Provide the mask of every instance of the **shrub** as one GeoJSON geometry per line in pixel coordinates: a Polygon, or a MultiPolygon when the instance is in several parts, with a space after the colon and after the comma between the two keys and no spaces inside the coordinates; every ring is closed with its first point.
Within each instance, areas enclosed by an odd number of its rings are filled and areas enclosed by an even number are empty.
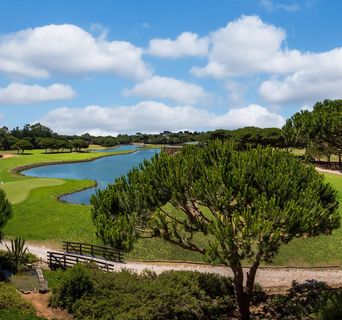
{"type": "Polygon", "coordinates": [[[33,313],[34,309],[33,308],[29,303],[25,301],[17,291],[14,286],[11,285],[3,282],[0,282],[0,310],[5,309],[18,309],[31,313],[33,313]]]}
{"type": "Polygon", "coordinates": [[[317,319],[317,316],[322,309],[326,306],[328,300],[336,293],[328,286],[325,283],[314,280],[308,280],[303,283],[293,282],[292,286],[286,295],[276,295],[271,297],[265,305],[264,309],[268,314],[272,316],[272,319],[283,319],[287,320],[304,319],[317,319]]]}
{"type": "Polygon", "coordinates": [[[235,301],[233,295],[233,288],[231,279],[216,275],[193,272],[165,272],[158,276],[152,272],[145,272],[140,275],[129,271],[124,271],[116,273],[106,273],[83,266],[78,266],[76,271],[66,271],[60,282],[60,288],[56,290],[53,297],[55,305],[59,305],[69,308],[73,313],[76,319],[127,320],[133,320],[137,319],[152,320],[177,319],[182,320],[202,320],[218,319],[234,312],[235,308],[235,301]],[[85,280],[84,274],[88,275],[87,282],[92,284],[91,291],[88,286],[78,297],[69,295],[74,285],[73,280],[80,281],[79,277],[71,277],[70,274],[77,274],[82,273],[81,281],[85,280]]]}
{"type": "Polygon", "coordinates": [[[20,238],[16,238],[11,240],[11,245],[9,248],[6,244],[6,246],[8,250],[6,257],[9,268],[9,270],[13,272],[13,273],[17,273],[22,271],[26,269],[29,263],[32,256],[28,251],[27,245],[26,247],[25,245],[26,241],[24,239],[20,238]]]}
{"type": "Polygon", "coordinates": [[[0,312],[0,320],[44,320],[45,318],[38,317],[33,314],[20,310],[16,309],[1,309],[0,312]]]}
{"type": "Polygon", "coordinates": [[[342,293],[339,289],[337,292],[335,292],[328,297],[325,304],[321,309],[319,315],[320,315],[320,319],[325,320],[338,320],[342,319],[342,293]]]}
{"type": "Polygon", "coordinates": [[[54,298],[50,303],[54,306],[60,306],[66,309],[68,309],[71,313],[74,302],[92,292],[94,287],[93,281],[91,278],[90,270],[85,265],[81,264],[77,264],[72,268],[66,271],[61,279],[60,285],[56,290],[54,298]]]}

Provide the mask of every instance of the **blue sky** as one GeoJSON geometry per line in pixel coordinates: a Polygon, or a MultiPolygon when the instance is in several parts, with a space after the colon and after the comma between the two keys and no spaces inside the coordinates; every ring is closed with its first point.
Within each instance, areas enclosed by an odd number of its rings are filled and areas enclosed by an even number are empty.
{"type": "Polygon", "coordinates": [[[303,108],[310,108],[317,100],[341,98],[342,76],[341,20],[338,16],[342,9],[342,1],[304,0],[185,0],[149,0],[83,1],[5,0],[0,2],[0,125],[12,127],[39,121],[58,132],[67,134],[88,132],[101,135],[123,133],[189,130],[228,129],[251,125],[264,127],[281,126],[290,115],[303,108]]]}

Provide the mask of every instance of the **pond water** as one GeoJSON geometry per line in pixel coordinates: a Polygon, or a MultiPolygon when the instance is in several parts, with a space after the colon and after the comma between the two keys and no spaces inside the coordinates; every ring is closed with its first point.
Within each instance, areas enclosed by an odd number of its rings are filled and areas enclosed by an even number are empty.
{"type": "MultiPolygon", "coordinates": [[[[106,187],[109,183],[113,183],[116,178],[125,174],[133,167],[137,166],[145,159],[149,159],[157,153],[160,152],[160,149],[138,150],[133,153],[122,155],[117,155],[98,159],[93,161],[76,163],[50,165],[38,167],[23,171],[22,173],[29,176],[38,177],[60,178],[67,179],[87,179],[97,181],[97,187],[84,190],[67,195],[61,197],[61,200],[71,203],[78,204],[89,204],[90,197],[94,194],[97,188],[102,189],[106,187]]],[[[131,150],[129,149],[120,149],[116,148],[113,150],[131,150]]],[[[133,146],[125,146],[132,148],[133,146]]]]}
{"type": "Polygon", "coordinates": [[[101,149],[92,151],[95,152],[109,152],[116,151],[133,150],[138,150],[139,148],[139,147],[132,145],[119,145],[119,146],[107,149],[101,149]]]}

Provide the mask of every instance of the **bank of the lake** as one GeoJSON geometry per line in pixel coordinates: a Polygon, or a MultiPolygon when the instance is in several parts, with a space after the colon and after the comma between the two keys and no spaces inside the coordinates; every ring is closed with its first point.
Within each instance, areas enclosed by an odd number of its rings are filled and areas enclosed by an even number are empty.
{"type": "MultiPolygon", "coordinates": [[[[95,235],[95,230],[92,224],[90,206],[68,204],[57,201],[57,197],[63,194],[92,186],[94,182],[89,180],[56,179],[62,180],[64,184],[47,186],[38,186],[30,190],[26,199],[13,205],[14,216],[4,230],[6,238],[20,236],[32,243],[61,248],[60,241],[66,240],[99,243],[95,235]]],[[[340,228],[330,236],[321,236],[309,239],[298,239],[281,248],[280,253],[275,257],[274,264],[279,265],[303,266],[326,265],[342,265],[342,252],[339,247],[342,240],[342,229],[340,228]]],[[[29,185],[34,181],[42,178],[19,176],[12,172],[15,167],[65,161],[82,161],[94,159],[107,154],[101,152],[74,154],[50,154],[46,155],[40,150],[35,150],[26,155],[19,155],[15,157],[0,160],[0,180],[7,182],[11,181],[16,182],[24,181],[29,185]]],[[[181,249],[158,238],[159,239],[141,239],[132,252],[127,255],[127,259],[147,259],[158,260],[162,259],[177,260],[200,261],[204,260],[201,255],[181,249]]],[[[329,174],[325,174],[327,180],[337,189],[340,202],[342,202],[342,177],[329,174]]],[[[340,211],[342,216],[341,206],[340,211]]]]}
{"type": "MultiPolygon", "coordinates": [[[[139,148],[129,145],[120,147],[119,147],[118,151],[136,151],[131,153],[99,158],[94,161],[62,164],[43,166],[40,167],[22,171],[22,174],[29,176],[42,178],[43,177],[51,178],[70,179],[91,180],[96,181],[96,189],[104,189],[109,183],[113,183],[116,178],[126,174],[131,168],[136,167],[143,161],[152,157],[160,150],[158,149],[147,149],[139,148]]],[[[61,200],[69,203],[78,204],[89,204],[90,197],[95,193],[95,188],[91,188],[75,193],[70,193],[61,197],[61,200]]]]}

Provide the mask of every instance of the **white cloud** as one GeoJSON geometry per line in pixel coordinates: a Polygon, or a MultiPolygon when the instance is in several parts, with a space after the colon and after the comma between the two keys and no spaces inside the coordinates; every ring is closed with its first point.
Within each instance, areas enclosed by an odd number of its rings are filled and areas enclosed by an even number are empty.
{"type": "Polygon", "coordinates": [[[151,73],[148,67],[142,60],[143,51],[128,42],[122,41],[110,41],[106,40],[106,32],[102,30],[100,36],[96,38],[91,34],[76,25],[65,24],[63,25],[50,25],[24,30],[4,36],[0,38],[0,72],[16,76],[33,77],[39,78],[48,77],[53,73],[72,74],[84,74],[96,72],[117,74],[116,75],[138,79],[142,79],[150,75],[151,73]]]}
{"type": "Polygon", "coordinates": [[[284,10],[282,11],[292,12],[300,10],[300,8],[299,4],[294,2],[292,3],[274,3],[274,1],[272,0],[261,0],[260,3],[260,5],[266,9],[267,11],[284,10]]]}
{"type": "Polygon", "coordinates": [[[226,76],[230,76],[253,73],[263,71],[268,68],[270,61],[278,54],[281,45],[285,37],[285,33],[281,28],[277,28],[272,25],[266,24],[257,16],[243,16],[239,19],[228,23],[226,27],[217,30],[210,35],[211,47],[208,58],[209,61],[207,66],[203,68],[196,67],[191,71],[198,76],[208,75],[218,78],[226,76]]]}
{"type": "Polygon", "coordinates": [[[53,84],[49,86],[44,87],[37,85],[28,85],[20,83],[13,83],[4,88],[0,88],[0,104],[26,104],[44,102],[49,101],[70,99],[73,98],[76,94],[70,86],[61,84],[53,84]]]}
{"type": "Polygon", "coordinates": [[[172,78],[166,77],[155,76],[135,85],[132,89],[127,89],[123,91],[124,95],[129,96],[138,96],[150,98],[155,98],[170,99],[179,103],[186,104],[194,104],[205,101],[209,96],[202,87],[194,84],[172,78]]]}
{"type": "Polygon", "coordinates": [[[217,30],[209,36],[211,44],[207,65],[203,67],[193,67],[191,71],[198,76],[208,76],[220,79],[233,79],[237,76],[241,78],[259,74],[270,77],[261,84],[259,90],[260,96],[268,102],[279,104],[292,103],[300,103],[309,104],[327,98],[341,98],[342,72],[342,48],[336,48],[332,50],[320,53],[310,52],[302,52],[298,50],[290,50],[284,46],[286,35],[284,30],[275,26],[264,23],[258,16],[243,16],[237,20],[228,23],[226,27],[217,30]]]}
{"type": "Polygon", "coordinates": [[[149,54],[163,58],[177,58],[185,56],[206,56],[208,52],[208,37],[200,38],[198,34],[189,32],[183,32],[175,40],[169,39],[152,39],[149,44],[149,47],[147,51],[149,54]]]}
{"type": "Polygon", "coordinates": [[[332,99],[341,98],[342,76],[342,48],[338,48],[330,51],[318,54],[309,54],[304,58],[305,62],[294,72],[284,77],[264,81],[259,88],[259,92],[262,97],[269,102],[281,104],[294,102],[298,103],[311,104],[318,100],[322,100],[327,98],[332,99]]]}
{"type": "Polygon", "coordinates": [[[94,134],[101,134],[105,135],[110,134],[144,132],[151,133],[155,133],[167,130],[173,131],[186,130],[204,130],[222,128],[236,128],[246,126],[270,127],[275,126],[279,127],[283,125],[284,121],[283,117],[277,114],[271,112],[265,108],[258,105],[250,105],[244,108],[238,109],[231,109],[227,113],[219,115],[208,111],[199,109],[189,106],[179,106],[173,107],[152,101],[147,101],[131,106],[111,107],[89,106],[82,108],[60,108],[49,112],[40,122],[50,127],[55,131],[64,134],[79,134],[87,132],[94,134]]]}

